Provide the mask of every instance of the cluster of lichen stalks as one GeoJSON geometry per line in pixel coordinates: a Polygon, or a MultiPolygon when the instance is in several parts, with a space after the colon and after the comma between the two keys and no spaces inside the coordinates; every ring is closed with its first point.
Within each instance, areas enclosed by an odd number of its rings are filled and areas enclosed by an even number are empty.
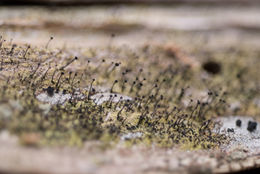
{"type": "Polygon", "coordinates": [[[20,137],[33,134],[33,140],[24,139],[30,143],[55,145],[59,144],[82,145],[85,141],[98,140],[105,144],[116,144],[121,141],[120,136],[129,133],[141,132],[142,136],[124,141],[131,144],[140,143],[148,145],[153,144],[164,147],[171,147],[179,144],[189,148],[211,148],[217,146],[225,141],[225,136],[216,134],[211,131],[214,125],[212,119],[215,116],[225,113],[227,108],[225,87],[217,85],[211,80],[218,77],[204,78],[198,75],[198,71],[179,63],[176,58],[169,56],[162,48],[145,46],[137,49],[131,49],[124,46],[119,48],[110,47],[106,48],[78,50],[78,57],[73,56],[69,49],[57,49],[41,48],[13,44],[1,39],[0,46],[1,65],[0,84],[0,105],[2,105],[0,115],[0,130],[6,129],[20,137]],[[56,93],[70,94],[73,96],[79,93],[85,97],[72,97],[63,104],[48,105],[35,99],[39,93],[45,93],[50,96],[56,93]],[[111,99],[98,106],[90,97],[99,92],[98,88],[104,88],[111,93],[111,99]],[[116,93],[130,96],[133,100],[121,100],[112,103],[112,98],[116,93]],[[192,93],[200,90],[208,93],[206,99],[193,99],[192,93]],[[10,116],[3,116],[4,108],[11,112],[10,116]],[[50,107],[46,113],[45,107],[50,107]],[[191,94],[187,94],[189,90],[191,94]]]}

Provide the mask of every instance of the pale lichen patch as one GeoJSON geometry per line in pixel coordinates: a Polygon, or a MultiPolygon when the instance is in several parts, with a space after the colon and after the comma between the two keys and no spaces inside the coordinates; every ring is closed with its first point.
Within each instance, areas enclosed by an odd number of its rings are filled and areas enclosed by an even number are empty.
{"type": "Polygon", "coordinates": [[[37,95],[36,97],[38,100],[42,102],[52,104],[50,105],[60,104],[62,105],[63,104],[67,101],[71,99],[78,99],[83,100],[85,98],[85,94],[84,96],[80,91],[75,91],[74,94],[70,94],[70,93],[65,94],[61,92],[57,93],[53,93],[52,95],[48,94],[48,92],[43,92],[37,95]]]}
{"type": "Polygon", "coordinates": [[[45,103],[49,103],[53,105],[58,104],[63,104],[73,96],[70,94],[55,93],[53,96],[50,96],[46,93],[41,93],[35,97],[40,101],[45,103]]]}
{"type": "Polygon", "coordinates": [[[260,153],[260,131],[259,122],[250,117],[240,116],[231,116],[227,117],[221,117],[216,119],[216,125],[213,131],[213,132],[226,135],[228,138],[229,136],[229,141],[227,144],[223,144],[221,147],[223,150],[229,152],[236,151],[239,149],[244,151],[251,155],[260,153]]]}
{"type": "Polygon", "coordinates": [[[115,93],[111,93],[107,92],[108,93],[98,93],[90,97],[97,105],[100,105],[105,102],[110,101],[114,102],[114,103],[122,101],[132,100],[132,98],[128,96],[123,95],[115,93]]]}
{"type": "Polygon", "coordinates": [[[135,133],[130,132],[126,134],[123,134],[120,139],[124,141],[125,140],[129,140],[137,138],[141,138],[143,135],[143,133],[141,132],[133,132],[135,133]]]}

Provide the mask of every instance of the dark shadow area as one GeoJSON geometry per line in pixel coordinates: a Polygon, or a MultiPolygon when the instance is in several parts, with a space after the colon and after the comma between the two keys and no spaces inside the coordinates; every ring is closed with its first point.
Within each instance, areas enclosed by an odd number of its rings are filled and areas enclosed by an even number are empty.
{"type": "Polygon", "coordinates": [[[232,172],[226,174],[259,174],[260,172],[260,168],[252,168],[250,169],[249,169],[237,172],[232,172]]]}
{"type": "Polygon", "coordinates": [[[211,74],[219,74],[221,71],[221,64],[217,62],[213,61],[207,61],[209,62],[205,62],[203,65],[203,69],[207,72],[211,74]]]}
{"type": "Polygon", "coordinates": [[[87,5],[85,6],[92,5],[106,5],[125,4],[129,4],[127,5],[136,4],[148,4],[159,5],[166,4],[164,5],[171,4],[177,4],[175,5],[183,4],[187,4],[195,6],[198,5],[235,5],[233,4],[239,5],[237,4],[244,5],[249,5],[260,4],[260,1],[256,0],[228,0],[230,1],[222,0],[2,0],[1,2],[0,0],[0,5],[9,6],[36,6],[34,5],[41,6],[78,6],[87,5]]]}

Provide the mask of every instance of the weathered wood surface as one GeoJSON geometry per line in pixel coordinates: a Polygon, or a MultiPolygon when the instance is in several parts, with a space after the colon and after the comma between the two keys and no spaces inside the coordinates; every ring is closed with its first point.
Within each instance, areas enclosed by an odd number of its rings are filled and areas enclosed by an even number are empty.
{"type": "Polygon", "coordinates": [[[260,26],[260,15],[259,6],[219,6],[213,7],[208,6],[194,7],[186,5],[182,6],[160,6],[103,6],[64,8],[58,8],[54,7],[49,9],[37,7],[36,8],[6,7],[1,7],[0,12],[0,34],[17,42],[26,43],[36,45],[45,45],[49,39],[50,35],[55,37],[51,44],[52,47],[73,46],[87,47],[90,46],[107,46],[108,44],[117,45],[127,44],[129,46],[137,46],[146,43],[165,43],[174,41],[177,44],[187,47],[193,47],[197,44],[201,45],[207,41],[206,47],[223,48],[232,45],[244,45],[258,47],[260,38],[259,34],[260,26]],[[111,36],[113,32],[116,36],[111,43],[111,36]],[[193,45],[188,44],[192,40],[193,45]]]}
{"type": "MultiPolygon", "coordinates": [[[[249,47],[260,48],[260,11],[258,6],[212,7],[171,6],[167,7],[157,7],[153,6],[147,7],[136,6],[132,7],[124,6],[108,7],[53,8],[11,7],[0,7],[0,32],[6,38],[10,38],[6,41],[39,46],[45,46],[50,36],[54,36],[54,40],[50,43],[50,47],[102,47],[110,45],[119,46],[123,44],[136,47],[148,43],[175,43],[187,50],[203,46],[202,50],[220,50],[228,46],[249,47]],[[116,37],[112,41],[110,35],[116,33],[116,37]]],[[[188,173],[195,169],[199,172],[223,173],[251,168],[260,167],[260,156],[245,157],[243,151],[235,150],[233,154],[224,154],[219,151],[199,151],[195,152],[181,151],[177,148],[169,149],[158,149],[151,147],[147,148],[141,147],[126,148],[120,147],[105,152],[95,149],[95,143],[87,143],[83,149],[67,148],[33,148],[23,147],[18,144],[16,137],[11,137],[7,134],[0,133],[0,173],[109,173],[154,173],[188,173]]]]}
{"type": "Polygon", "coordinates": [[[207,151],[203,150],[197,151],[184,151],[179,149],[179,148],[163,149],[152,147],[141,147],[143,146],[127,148],[119,145],[118,147],[104,151],[98,148],[99,144],[94,142],[88,142],[84,147],[80,149],[68,147],[56,148],[51,148],[23,147],[17,144],[17,139],[4,131],[0,136],[0,162],[0,173],[23,173],[42,174],[40,173],[55,174],[61,173],[63,174],[70,173],[81,174],[85,173],[102,174],[110,173],[115,174],[125,173],[126,174],[139,173],[137,174],[146,173],[161,173],[159,174],[170,173],[222,173],[233,172],[260,167],[260,156],[255,156],[247,157],[246,152],[235,150],[228,154],[218,151],[220,150],[212,151],[213,150],[207,151]]]}

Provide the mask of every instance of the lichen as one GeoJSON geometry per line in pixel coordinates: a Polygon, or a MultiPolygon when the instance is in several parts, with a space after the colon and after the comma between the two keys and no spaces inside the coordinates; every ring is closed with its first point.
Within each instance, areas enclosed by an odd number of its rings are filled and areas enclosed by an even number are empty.
{"type": "MultiPolygon", "coordinates": [[[[259,66],[257,59],[252,56],[250,51],[244,50],[238,51],[235,63],[232,59],[227,59],[231,53],[228,49],[212,55],[216,61],[219,70],[209,74],[211,66],[205,68],[197,66],[192,66],[183,62],[181,58],[175,58],[183,54],[169,54],[164,46],[153,46],[145,45],[139,48],[133,49],[126,47],[93,48],[84,50],[76,56],[70,55],[72,51],[64,48],[53,50],[47,46],[42,48],[17,44],[15,47],[1,40],[0,52],[1,56],[0,111],[0,130],[7,130],[19,136],[25,145],[35,143],[39,145],[62,145],[81,146],[87,141],[100,141],[106,145],[116,144],[121,138],[128,144],[144,143],[148,146],[153,144],[162,147],[171,147],[179,145],[186,149],[216,148],[226,142],[226,135],[213,132],[215,118],[221,115],[236,114],[245,114],[254,115],[259,114],[259,109],[254,100],[259,97],[258,86],[259,78],[256,71],[259,66]],[[122,135],[130,135],[134,133],[143,134],[137,138],[122,138],[122,135]],[[230,102],[239,101],[240,105],[235,109],[229,109],[230,102]],[[250,61],[243,59],[244,55],[251,57],[250,61]]],[[[207,58],[203,58],[203,62],[207,62],[207,58]]]]}
{"type": "Polygon", "coordinates": [[[220,134],[225,134],[229,139],[228,143],[220,145],[221,149],[227,152],[234,150],[235,148],[243,150],[247,152],[247,154],[253,155],[258,154],[259,154],[260,144],[260,133],[259,122],[258,122],[252,118],[247,116],[229,116],[227,117],[222,117],[218,118],[214,121],[218,124],[216,124],[213,130],[213,132],[220,134]]]}

